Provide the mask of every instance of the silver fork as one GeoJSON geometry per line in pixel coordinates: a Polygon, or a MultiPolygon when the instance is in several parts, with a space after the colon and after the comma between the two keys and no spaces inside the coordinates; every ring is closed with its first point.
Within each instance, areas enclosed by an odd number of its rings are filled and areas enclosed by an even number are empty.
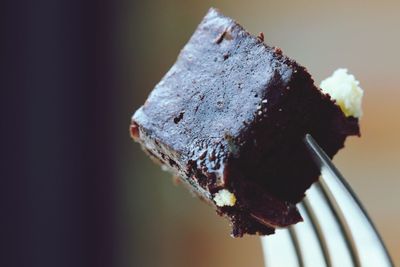
{"type": "Polygon", "coordinates": [[[298,206],[299,210],[305,220],[287,229],[278,229],[275,235],[261,237],[263,248],[265,263],[267,267],[349,267],[353,266],[360,267],[381,267],[394,266],[386,248],[371,220],[352,190],[343,177],[335,167],[329,158],[310,135],[306,135],[304,141],[321,172],[321,179],[306,192],[306,197],[298,206]]]}

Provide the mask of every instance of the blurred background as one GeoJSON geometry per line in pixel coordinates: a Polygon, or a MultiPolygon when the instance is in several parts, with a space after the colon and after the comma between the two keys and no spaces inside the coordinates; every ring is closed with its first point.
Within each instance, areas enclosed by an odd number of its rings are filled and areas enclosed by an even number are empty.
{"type": "Polygon", "coordinates": [[[174,62],[178,54],[210,6],[218,7],[223,13],[234,18],[253,34],[264,32],[267,44],[281,47],[285,53],[307,67],[314,77],[317,84],[339,67],[346,67],[359,79],[365,91],[362,138],[348,138],[345,149],[339,152],[334,161],[362,200],[385,240],[396,264],[400,266],[400,140],[399,70],[400,54],[400,1],[317,1],[313,0],[287,1],[215,1],[153,0],[145,1],[117,0],[111,1],[39,0],[34,2],[15,1],[3,10],[13,11],[1,18],[7,28],[3,36],[2,62],[7,66],[3,72],[6,83],[2,89],[2,124],[1,149],[5,156],[2,162],[2,215],[1,240],[6,242],[2,266],[152,266],[156,267],[205,266],[264,266],[258,237],[230,238],[228,223],[206,205],[194,198],[183,187],[172,184],[170,176],[150,161],[129,136],[128,129],[131,115],[145,100],[150,91],[174,62]]]}

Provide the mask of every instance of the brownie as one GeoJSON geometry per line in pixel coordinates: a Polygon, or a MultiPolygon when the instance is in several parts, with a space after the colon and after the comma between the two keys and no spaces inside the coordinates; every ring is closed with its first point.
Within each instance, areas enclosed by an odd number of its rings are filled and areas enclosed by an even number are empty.
{"type": "Polygon", "coordinates": [[[206,15],[170,70],[155,87],[142,107],[137,110],[133,116],[130,131],[134,140],[140,143],[149,156],[176,175],[198,196],[213,206],[218,214],[229,218],[233,229],[231,234],[236,237],[245,234],[273,234],[275,228],[288,226],[302,220],[295,204],[303,198],[305,190],[319,177],[319,171],[313,163],[303,142],[306,133],[310,133],[331,158],[342,147],[348,135],[359,135],[358,119],[345,116],[339,107],[315,85],[311,76],[305,68],[283,54],[279,48],[266,46],[263,35],[252,36],[233,20],[221,14],[218,10],[211,8],[206,15]]]}

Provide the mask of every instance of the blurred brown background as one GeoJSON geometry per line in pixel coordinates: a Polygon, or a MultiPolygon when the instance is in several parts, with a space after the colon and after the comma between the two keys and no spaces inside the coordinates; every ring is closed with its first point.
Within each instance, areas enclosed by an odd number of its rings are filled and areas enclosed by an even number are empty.
{"type": "Polygon", "coordinates": [[[80,0],[42,0],[32,1],[14,0],[10,6],[6,5],[3,10],[17,11],[1,18],[10,29],[2,35],[5,49],[0,51],[7,85],[2,87],[4,105],[0,105],[2,117],[1,151],[5,156],[1,163],[2,192],[0,201],[6,208],[2,210],[1,240],[5,243],[0,266],[60,267],[81,266],[218,267],[264,266],[258,237],[230,238],[228,223],[216,215],[212,209],[192,196],[182,187],[173,185],[169,175],[153,164],[130,138],[128,130],[131,115],[145,100],[150,91],[170,67],[210,6],[216,7],[239,22],[252,33],[264,32],[267,44],[281,47],[285,53],[309,69],[318,83],[339,67],[346,67],[359,79],[365,91],[364,114],[361,120],[363,138],[349,137],[345,148],[335,157],[335,162],[362,200],[385,240],[396,264],[400,266],[400,118],[399,91],[400,1],[319,1],[311,0],[255,1],[217,1],[151,0],[147,1],[115,0],[84,1],[80,0]]]}
{"type": "MultiPolygon", "coordinates": [[[[345,148],[335,157],[335,162],[356,191],[380,230],[396,263],[400,264],[400,159],[400,104],[399,76],[400,46],[400,1],[176,1],[170,1],[149,1],[138,6],[132,14],[132,5],[127,4],[121,25],[121,56],[125,64],[123,70],[126,82],[121,103],[121,113],[130,114],[143,103],[148,93],[173,63],[177,55],[209,7],[213,6],[232,17],[252,33],[265,32],[265,43],[281,47],[285,53],[307,67],[318,83],[339,67],[345,67],[359,79],[365,92],[364,105],[364,115],[361,120],[362,138],[350,137],[345,148]]],[[[147,159],[138,146],[125,137],[120,140],[121,152],[120,184],[121,192],[121,216],[125,216],[121,224],[124,241],[124,260],[132,264],[139,262],[147,266],[263,266],[259,238],[249,237],[235,240],[229,237],[229,229],[225,220],[218,218],[210,208],[194,198],[183,188],[172,185],[170,177],[147,159]],[[142,252],[138,258],[130,258],[130,250],[138,246],[142,252]]],[[[116,129],[124,128],[128,121],[128,117],[121,116],[119,125],[116,129]]]]}

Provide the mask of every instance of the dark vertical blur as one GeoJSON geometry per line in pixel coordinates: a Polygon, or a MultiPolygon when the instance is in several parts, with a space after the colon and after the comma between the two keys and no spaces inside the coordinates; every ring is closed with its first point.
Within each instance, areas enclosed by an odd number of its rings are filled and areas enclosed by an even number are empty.
{"type": "Polygon", "coordinates": [[[1,91],[6,94],[7,111],[2,112],[2,151],[6,156],[1,178],[5,183],[2,204],[6,205],[1,220],[6,224],[0,228],[6,238],[0,237],[5,244],[0,266],[113,266],[115,244],[114,209],[115,201],[114,178],[115,164],[112,144],[113,132],[110,126],[115,106],[114,96],[115,84],[114,61],[112,37],[115,18],[114,1],[40,0],[23,2],[15,1],[6,6],[6,33],[1,37],[6,46],[4,51],[6,82],[1,91]]]}

